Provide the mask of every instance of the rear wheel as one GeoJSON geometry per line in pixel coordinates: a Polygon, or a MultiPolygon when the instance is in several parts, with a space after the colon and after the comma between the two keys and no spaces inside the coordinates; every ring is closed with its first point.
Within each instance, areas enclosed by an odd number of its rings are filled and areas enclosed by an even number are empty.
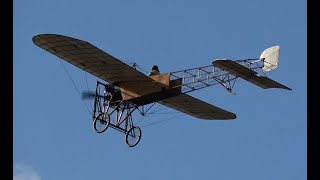
{"type": "Polygon", "coordinates": [[[93,126],[94,130],[98,133],[103,133],[108,127],[110,123],[110,116],[106,113],[101,113],[94,119],[93,124],[93,126]]]}
{"type": "Polygon", "coordinates": [[[133,147],[138,144],[141,138],[141,129],[139,127],[133,126],[126,134],[125,136],[126,142],[129,147],[133,147]]]}

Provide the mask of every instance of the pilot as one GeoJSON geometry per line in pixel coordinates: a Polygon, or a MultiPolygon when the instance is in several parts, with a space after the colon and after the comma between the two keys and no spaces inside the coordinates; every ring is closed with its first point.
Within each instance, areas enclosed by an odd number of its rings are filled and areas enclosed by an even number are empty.
{"type": "Polygon", "coordinates": [[[156,75],[160,74],[159,70],[157,65],[155,65],[151,68],[151,72],[147,75],[151,76],[152,75],[156,75]]]}

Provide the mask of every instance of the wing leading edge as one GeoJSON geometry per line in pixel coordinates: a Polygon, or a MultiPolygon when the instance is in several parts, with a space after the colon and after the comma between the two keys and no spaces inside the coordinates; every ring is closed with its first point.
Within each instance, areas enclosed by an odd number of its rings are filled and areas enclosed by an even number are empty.
{"type": "Polygon", "coordinates": [[[182,94],[177,96],[163,100],[158,102],[163,105],[176,110],[201,119],[214,120],[223,120],[234,119],[236,118],[236,114],[227,111],[212,105],[200,100],[186,94],[182,94]]]}

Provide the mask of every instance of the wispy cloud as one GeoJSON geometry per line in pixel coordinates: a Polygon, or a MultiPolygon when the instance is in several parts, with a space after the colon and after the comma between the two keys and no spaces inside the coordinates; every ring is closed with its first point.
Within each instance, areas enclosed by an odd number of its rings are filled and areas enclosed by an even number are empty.
{"type": "Polygon", "coordinates": [[[13,176],[13,180],[41,180],[41,178],[37,172],[32,168],[28,166],[19,164],[15,164],[14,167],[13,176]]]}

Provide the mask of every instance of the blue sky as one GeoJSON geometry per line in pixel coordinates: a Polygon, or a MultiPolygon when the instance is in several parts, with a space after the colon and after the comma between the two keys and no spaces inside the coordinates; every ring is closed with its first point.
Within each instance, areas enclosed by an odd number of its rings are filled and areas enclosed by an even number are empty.
{"type": "MultiPolygon", "coordinates": [[[[119,179],[162,179],[217,179],[221,180],[242,179],[278,180],[286,179],[295,180],[306,179],[306,148],[306,116],[307,104],[306,97],[306,56],[306,1],[301,0],[239,1],[234,0],[214,1],[130,1],[36,0],[25,1],[15,0],[13,11],[13,52],[13,107],[13,160],[14,180],[119,179]],[[235,87],[236,95],[232,95],[220,86],[214,86],[191,93],[195,97],[237,114],[237,119],[230,121],[205,121],[159,106],[163,113],[149,116],[141,121],[142,139],[136,147],[130,149],[125,143],[123,134],[110,128],[103,134],[96,134],[92,128],[92,121],[84,103],[72,83],[72,79],[80,91],[95,88],[96,78],[71,65],[61,61],[56,57],[33,44],[32,36],[45,33],[51,33],[64,35],[84,40],[127,63],[135,62],[148,71],[156,63],[162,73],[201,66],[210,65],[213,59],[220,58],[241,59],[258,57],[263,50],[274,45],[281,47],[279,68],[269,73],[268,77],[284,84],[294,90],[288,91],[281,89],[262,89],[239,78],[235,87]],[[161,120],[165,121],[154,125],[147,125],[161,120]]],[[[86,105],[91,109],[91,101],[86,101],[86,105]]]]}

